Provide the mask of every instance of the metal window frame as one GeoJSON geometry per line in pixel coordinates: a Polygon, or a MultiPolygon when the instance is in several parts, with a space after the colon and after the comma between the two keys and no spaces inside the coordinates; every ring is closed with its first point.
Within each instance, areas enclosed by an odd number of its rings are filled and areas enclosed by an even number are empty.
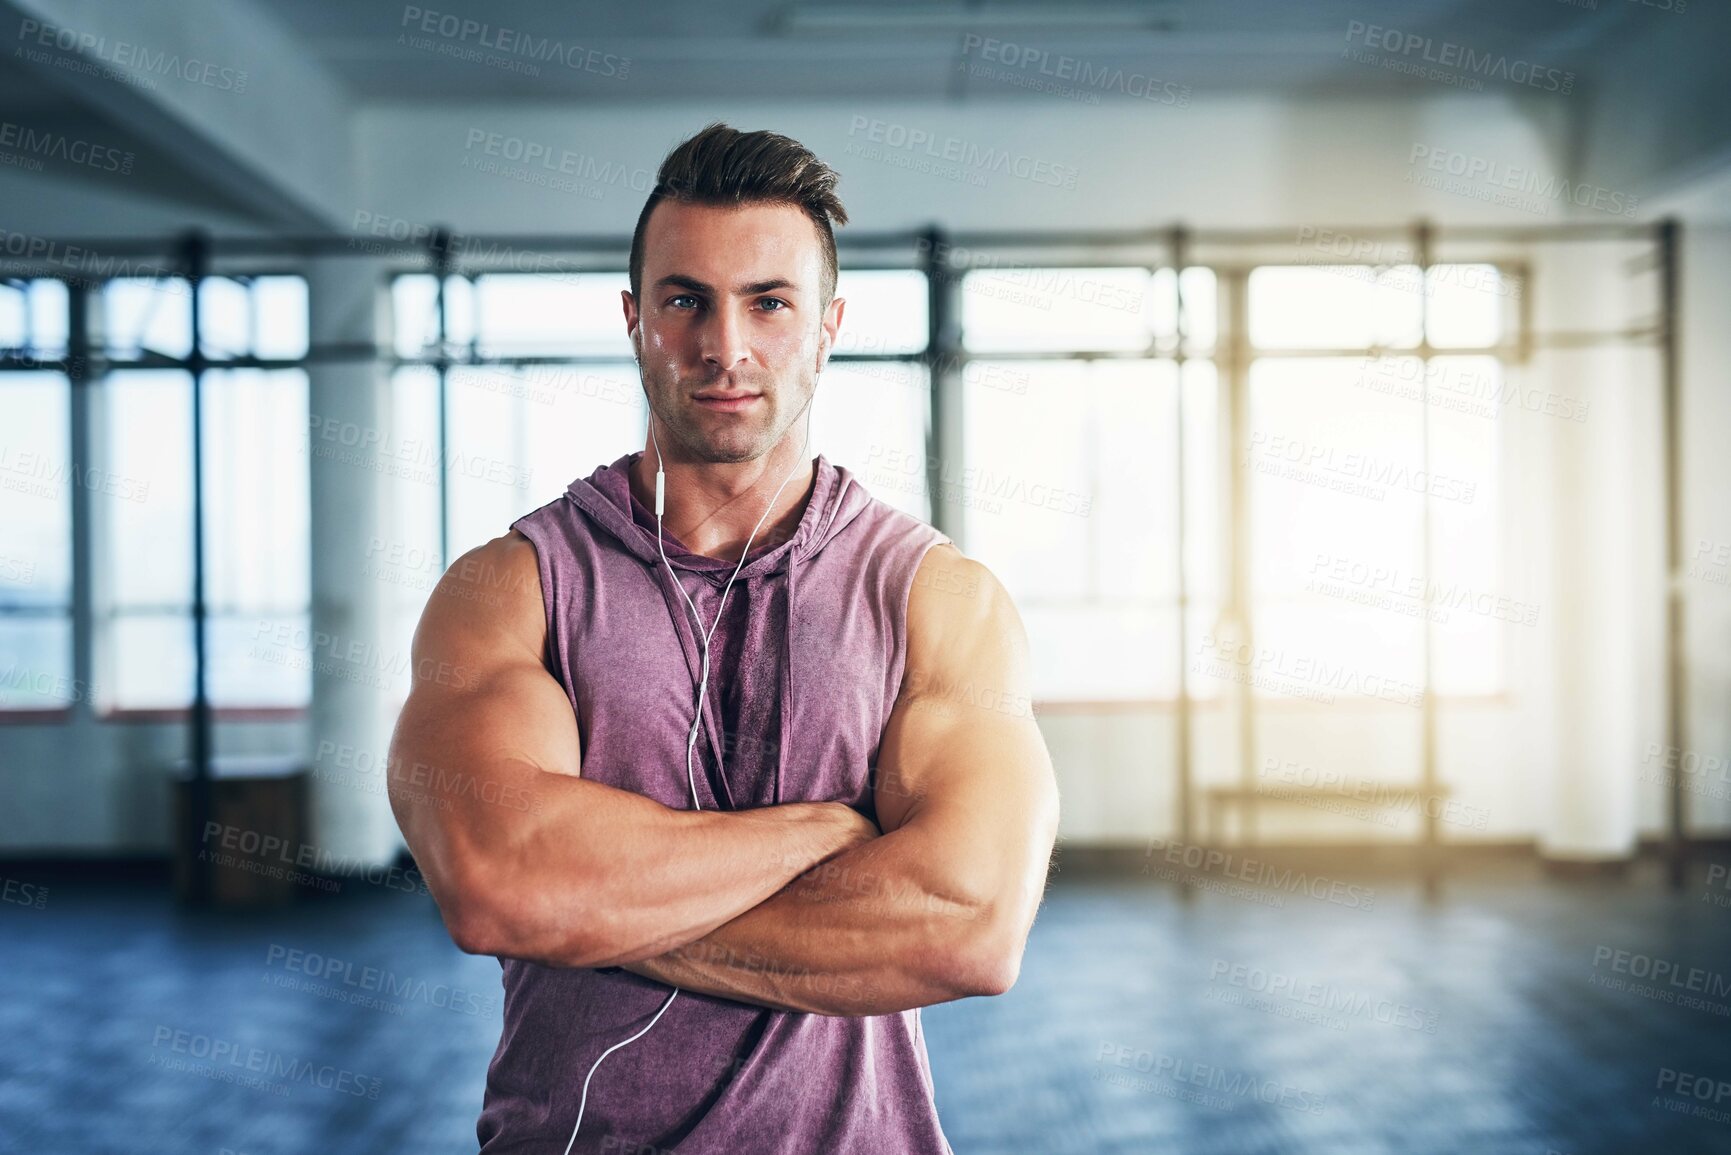
{"type": "MultiPolygon", "coordinates": [[[[1197,249],[1291,245],[1291,229],[1191,229],[1178,225],[1129,230],[947,231],[936,225],[914,230],[847,234],[837,246],[847,252],[911,252],[907,267],[921,269],[928,278],[928,346],[922,355],[848,358],[918,360],[929,370],[928,490],[936,495],[938,464],[964,419],[957,386],[966,352],[961,348],[958,301],[960,276],[939,253],[956,249],[1040,253],[1047,265],[1148,265],[1145,259],[1123,259],[1139,247],[1174,269],[1213,263],[1192,257],[1197,249]]],[[[1667,740],[1672,748],[1683,749],[1687,676],[1681,525],[1682,449],[1678,344],[1680,222],[1671,217],[1655,223],[1585,222],[1528,226],[1436,226],[1426,221],[1333,230],[1355,237],[1413,241],[1425,269],[1439,239],[1493,243],[1632,240],[1651,242],[1660,285],[1659,315],[1651,328],[1614,333],[1538,334],[1523,326],[1515,351],[1652,341],[1659,351],[1665,459],[1667,740]]],[[[177,237],[40,240],[26,259],[0,254],[0,270],[72,281],[65,270],[94,257],[109,261],[156,257],[194,282],[194,345],[186,366],[194,375],[195,459],[200,389],[207,362],[196,331],[199,281],[210,275],[214,255],[269,260],[393,254],[410,263],[427,262],[439,280],[441,344],[433,363],[439,368],[441,400],[440,453],[445,453],[444,378],[449,368],[442,273],[459,265],[453,230],[440,227],[426,240],[363,239],[338,235],[214,238],[198,229],[177,237]]],[[[211,715],[205,685],[202,512],[202,472],[194,460],[196,687],[193,720],[194,809],[208,808],[211,715]]],[[[599,266],[616,268],[630,238],[611,235],[504,234],[464,238],[514,252],[611,254],[599,266]]],[[[1180,676],[1177,735],[1179,836],[1189,842],[1193,807],[1193,757],[1188,683],[1180,676]]],[[[75,437],[88,432],[89,334],[87,323],[73,325],[62,370],[73,383],[75,437]]],[[[1667,873],[1674,888],[1683,884],[1688,839],[1682,778],[1672,775],[1667,805],[1667,873]]],[[[223,361],[222,367],[293,367],[334,361],[395,360],[395,350],[365,344],[309,347],[306,357],[289,362],[223,361]]],[[[1232,491],[1233,596],[1247,595],[1242,484],[1232,491]]],[[[75,600],[89,597],[89,550],[78,523],[88,521],[88,497],[74,498],[75,600]]],[[[1182,447],[1178,463],[1180,646],[1189,605],[1182,560],[1186,546],[1182,447]]],[[[1434,696],[1426,693],[1424,782],[1435,782],[1434,696]]],[[[1238,377],[1248,365],[1248,348],[1224,350],[1238,377]]],[[[1438,844],[1435,816],[1426,816],[1426,854],[1438,844]]],[[[22,360],[10,351],[0,355],[0,380],[22,360]]],[[[1243,397],[1232,398],[1231,422],[1243,421],[1243,397]]],[[[1183,442],[1183,377],[1179,379],[1179,441],[1183,442]]],[[[933,521],[944,530],[943,505],[932,501],[933,521]]],[[[1425,659],[1428,679],[1431,625],[1427,623],[1425,659]]],[[[1467,257],[1451,255],[1447,263],[1471,263],[1467,257]]]]}

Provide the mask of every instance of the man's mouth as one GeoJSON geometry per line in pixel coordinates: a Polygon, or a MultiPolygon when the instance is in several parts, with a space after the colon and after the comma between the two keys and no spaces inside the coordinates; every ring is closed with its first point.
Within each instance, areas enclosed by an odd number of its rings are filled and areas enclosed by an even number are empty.
{"type": "Polygon", "coordinates": [[[761,399],[761,394],[744,393],[701,392],[693,396],[694,401],[706,408],[723,412],[734,412],[744,410],[761,399]]]}

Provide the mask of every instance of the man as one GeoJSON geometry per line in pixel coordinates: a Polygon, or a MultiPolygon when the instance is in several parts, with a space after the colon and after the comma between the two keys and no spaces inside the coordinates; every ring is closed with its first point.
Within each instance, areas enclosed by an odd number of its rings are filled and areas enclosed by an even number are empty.
{"type": "Polygon", "coordinates": [[[647,447],[596,471],[451,566],[428,601],[413,646],[417,679],[393,737],[392,760],[436,767],[434,791],[392,792],[393,810],[460,949],[500,957],[507,1001],[477,1131],[484,1151],[945,1153],[919,1016],[921,1006],[1010,989],[1043,891],[1059,813],[1050,760],[1029,708],[1029,653],[1020,618],[997,580],[933,529],[868,496],[848,470],[803,455],[815,385],[843,322],[831,220],[846,224],[833,171],[788,137],[713,124],[669,153],[637,225],[623,310],[651,413],[647,447]],[[657,462],[665,469],[665,515],[655,514],[657,462]]]}

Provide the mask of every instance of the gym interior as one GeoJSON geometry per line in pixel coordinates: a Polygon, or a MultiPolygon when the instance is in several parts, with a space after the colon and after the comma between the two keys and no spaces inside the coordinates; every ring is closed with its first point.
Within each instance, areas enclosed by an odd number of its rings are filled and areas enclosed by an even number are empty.
{"type": "Polygon", "coordinates": [[[1015,599],[1033,659],[1029,694],[968,687],[971,705],[1036,718],[1062,798],[1048,887],[1012,989],[923,1009],[938,1114],[956,1153],[1687,1153],[1731,1150],[1731,482],[1731,69],[1731,11],[1715,0],[1025,0],[757,0],[641,6],[250,0],[0,0],[0,487],[0,970],[0,1131],[13,1151],[243,1154],[470,1150],[502,1013],[499,961],[457,950],[391,812],[389,742],[415,672],[411,641],[430,592],[454,560],[644,440],[648,412],[619,309],[633,227],[667,150],[711,121],[787,134],[840,172],[839,295],[850,303],[812,412],[812,449],[988,567],[1015,599]]]}

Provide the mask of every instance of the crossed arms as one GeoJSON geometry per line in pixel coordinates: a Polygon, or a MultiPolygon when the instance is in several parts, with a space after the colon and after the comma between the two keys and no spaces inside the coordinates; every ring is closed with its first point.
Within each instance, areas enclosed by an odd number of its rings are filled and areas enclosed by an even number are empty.
{"type": "Polygon", "coordinates": [[[1043,891],[1057,826],[1058,802],[1051,764],[1031,711],[1026,637],[1013,605],[989,571],[945,544],[927,551],[909,595],[907,669],[881,741],[873,789],[880,828],[843,803],[794,803],[743,811],[674,810],[637,794],[582,779],[577,724],[564,690],[542,664],[546,627],[534,547],[514,531],[463,555],[435,587],[414,639],[415,682],[397,725],[389,761],[391,806],[457,945],[465,951],[574,967],[620,966],[682,988],[777,1009],[835,1015],[874,1015],[1010,989],[1043,891]]]}

